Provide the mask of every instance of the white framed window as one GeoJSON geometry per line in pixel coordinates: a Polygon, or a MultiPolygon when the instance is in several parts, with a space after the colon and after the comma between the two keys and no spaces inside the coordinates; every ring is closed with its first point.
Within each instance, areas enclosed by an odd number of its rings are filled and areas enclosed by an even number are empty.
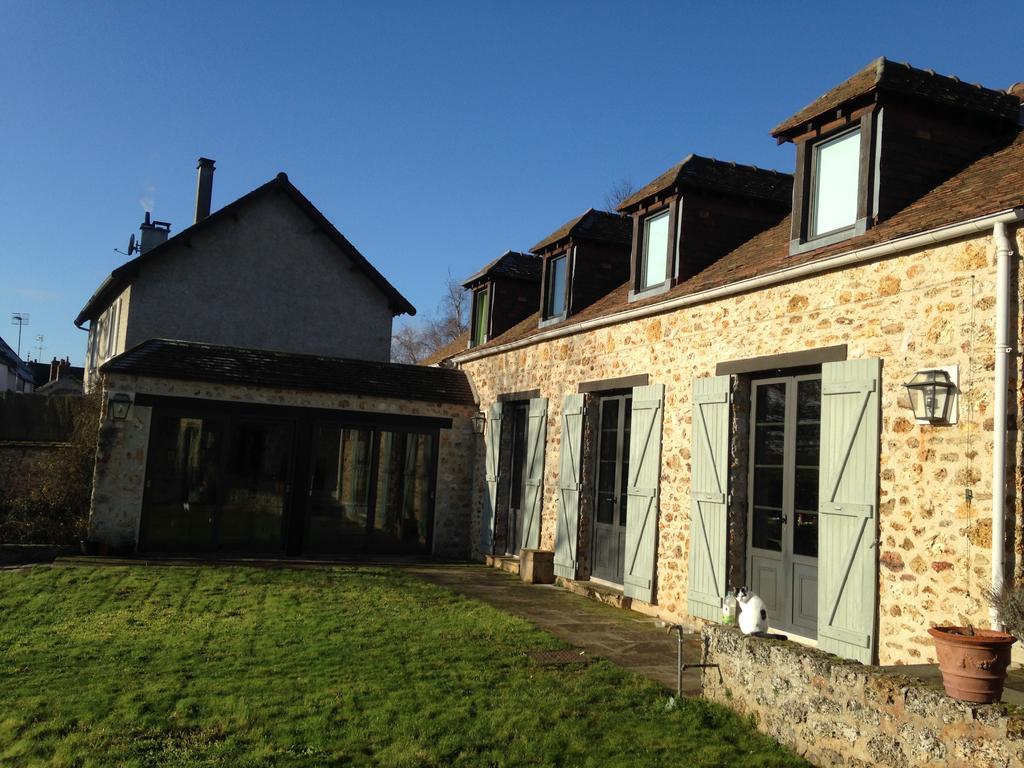
{"type": "Polygon", "coordinates": [[[489,298],[490,291],[489,286],[475,292],[474,313],[472,335],[473,346],[478,346],[483,344],[487,341],[488,321],[490,309],[490,303],[489,298]]]}
{"type": "Polygon", "coordinates": [[[547,278],[544,319],[564,316],[566,309],[566,288],[567,266],[567,254],[563,254],[549,260],[547,267],[547,278]]]}
{"type": "Polygon", "coordinates": [[[811,149],[811,189],[809,237],[814,238],[829,233],[853,227],[856,223],[859,191],[861,130],[856,128],[814,145],[811,149]]]}
{"type": "Polygon", "coordinates": [[[638,290],[644,290],[666,282],[668,271],[669,245],[669,211],[666,210],[644,218],[642,250],[639,267],[638,290]]]}

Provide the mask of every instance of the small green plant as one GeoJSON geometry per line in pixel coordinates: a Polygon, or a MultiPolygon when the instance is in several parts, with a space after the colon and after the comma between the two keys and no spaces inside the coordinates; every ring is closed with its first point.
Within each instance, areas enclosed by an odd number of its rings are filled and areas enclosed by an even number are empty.
{"type": "Polygon", "coordinates": [[[1005,626],[1007,631],[1019,641],[1024,642],[1024,586],[1005,582],[997,592],[987,591],[986,596],[997,612],[1001,623],[1005,626]]]}

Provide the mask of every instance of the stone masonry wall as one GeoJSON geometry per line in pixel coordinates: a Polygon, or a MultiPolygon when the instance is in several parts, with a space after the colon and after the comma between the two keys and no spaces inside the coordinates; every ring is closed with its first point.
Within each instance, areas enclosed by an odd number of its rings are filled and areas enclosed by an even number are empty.
{"type": "Polygon", "coordinates": [[[1007,768],[1024,766],[1024,715],[1010,715],[1003,706],[967,704],[948,698],[940,688],[791,643],[743,636],[736,628],[708,624],[701,630],[706,662],[719,666],[703,669],[703,695],[752,717],[760,730],[794,749],[814,764],[824,766],[918,768],[1007,768]]]}
{"type": "MultiPolygon", "coordinates": [[[[881,664],[935,660],[927,627],[943,621],[986,623],[988,612],[981,593],[989,578],[992,504],[991,485],[995,251],[990,235],[959,241],[650,317],[547,341],[465,363],[485,411],[500,393],[537,389],[549,400],[541,537],[542,548],[554,547],[561,402],[583,381],[647,373],[666,388],[657,569],[656,612],[668,619],[685,621],[690,507],[691,379],[713,375],[717,362],[847,343],[849,360],[874,356],[883,358],[880,482],[879,656],[881,664]],[[959,422],[956,426],[918,426],[913,420],[903,385],[919,368],[959,364],[960,387],[959,422]],[[965,489],[973,490],[973,503],[965,502],[965,489]]],[[[1007,453],[1016,493],[1009,493],[1015,572],[1020,573],[1021,556],[1019,436],[1021,394],[1017,357],[1012,357],[1009,432],[1018,445],[1007,453]]],[[[1014,349],[1020,337],[1021,317],[1013,317],[1014,349]]],[[[1017,231],[1018,254],[1024,241],[1024,231],[1017,231]]]]}
{"type": "MultiPolygon", "coordinates": [[[[107,377],[104,384],[107,391],[150,394],[184,398],[209,399],[260,404],[360,411],[453,419],[452,428],[440,430],[434,528],[434,553],[448,557],[466,557],[470,548],[470,511],[473,505],[475,459],[480,439],[473,431],[470,419],[477,409],[473,406],[266,388],[189,382],[119,375],[107,377]]],[[[115,423],[104,414],[99,443],[90,524],[90,537],[116,547],[134,546],[137,539],[152,408],[133,406],[128,419],[115,423]]]]}

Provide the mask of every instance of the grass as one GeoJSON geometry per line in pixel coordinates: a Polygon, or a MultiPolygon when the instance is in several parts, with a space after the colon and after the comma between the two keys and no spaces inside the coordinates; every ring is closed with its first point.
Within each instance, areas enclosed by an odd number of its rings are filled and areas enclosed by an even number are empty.
{"type": "Polygon", "coordinates": [[[219,567],[40,567],[0,573],[0,766],[304,766],[365,765],[406,766],[788,766],[805,764],[722,707],[689,700],[667,710],[667,691],[605,662],[563,669],[540,668],[523,656],[526,650],[563,647],[553,637],[492,608],[384,567],[304,570],[219,567]]]}

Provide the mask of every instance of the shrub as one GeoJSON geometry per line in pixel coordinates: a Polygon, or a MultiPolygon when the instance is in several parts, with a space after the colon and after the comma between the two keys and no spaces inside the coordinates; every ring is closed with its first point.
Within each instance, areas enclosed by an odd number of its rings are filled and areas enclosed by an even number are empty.
{"type": "Polygon", "coordinates": [[[998,613],[1000,622],[1006,627],[1007,631],[1020,641],[1024,643],[1024,586],[1017,584],[1011,584],[1004,582],[1000,590],[994,593],[990,592],[986,595],[998,613]]]}
{"type": "Polygon", "coordinates": [[[0,542],[11,544],[71,544],[85,536],[88,522],[99,423],[100,395],[95,393],[82,397],[73,417],[73,430],[69,444],[49,451],[40,458],[33,470],[31,483],[15,492],[13,496],[0,500],[0,542]]]}

